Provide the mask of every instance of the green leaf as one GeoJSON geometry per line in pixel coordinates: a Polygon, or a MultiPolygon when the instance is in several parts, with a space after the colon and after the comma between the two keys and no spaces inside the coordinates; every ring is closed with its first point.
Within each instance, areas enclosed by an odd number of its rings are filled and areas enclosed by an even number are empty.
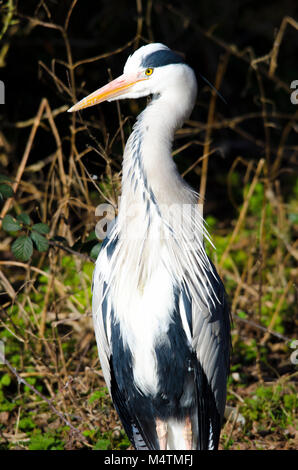
{"type": "Polygon", "coordinates": [[[106,450],[110,448],[110,441],[107,439],[99,439],[95,445],[94,448],[96,450],[106,450]]]}
{"type": "Polygon", "coordinates": [[[9,374],[7,373],[6,373],[2,376],[1,380],[1,384],[5,386],[9,386],[11,382],[11,378],[9,374]]]}
{"type": "Polygon", "coordinates": [[[21,418],[19,422],[19,428],[23,430],[30,430],[35,428],[36,426],[36,425],[32,419],[31,417],[23,417],[25,418],[21,418]]]}
{"type": "Polygon", "coordinates": [[[16,239],[12,245],[12,251],[16,258],[21,260],[23,261],[27,261],[31,256],[33,252],[33,245],[32,241],[30,237],[24,235],[16,239]]]}
{"type": "Polygon", "coordinates": [[[101,243],[97,243],[91,250],[90,253],[90,257],[93,257],[91,258],[96,259],[99,253],[101,247],[101,243]]]}
{"type": "Polygon", "coordinates": [[[97,238],[95,231],[94,231],[90,232],[90,233],[86,239],[86,242],[94,240],[98,239],[97,238]]]}
{"type": "Polygon", "coordinates": [[[14,219],[11,215],[7,215],[3,218],[2,227],[5,231],[17,231],[22,229],[21,225],[16,221],[14,219]]]}
{"type": "Polygon", "coordinates": [[[24,213],[22,213],[17,216],[17,220],[21,222],[27,224],[25,225],[29,225],[31,224],[31,220],[28,214],[24,213]]]}
{"type": "Polygon", "coordinates": [[[244,319],[248,318],[247,317],[247,314],[243,311],[239,311],[238,313],[238,317],[244,319]]]}
{"type": "Polygon", "coordinates": [[[6,184],[0,184],[0,196],[3,198],[8,198],[13,196],[14,192],[12,188],[6,184]]]}
{"type": "Polygon", "coordinates": [[[28,445],[29,450],[46,450],[51,448],[55,443],[55,438],[52,436],[45,434],[43,435],[32,435],[29,446],[28,445]]]}
{"type": "Polygon", "coordinates": [[[35,244],[39,252],[43,252],[48,250],[49,244],[47,239],[39,233],[33,230],[31,233],[31,237],[35,244]]]}
{"type": "Polygon", "coordinates": [[[47,224],[41,223],[37,223],[32,226],[32,229],[41,234],[45,234],[49,233],[50,229],[47,224]]]}
{"type": "Polygon", "coordinates": [[[296,213],[289,213],[289,220],[295,224],[298,224],[298,214],[296,213]]]}
{"type": "Polygon", "coordinates": [[[91,396],[90,398],[89,396],[88,403],[90,404],[95,403],[93,402],[98,401],[102,398],[106,398],[108,394],[107,389],[104,387],[103,386],[100,390],[96,390],[91,396]]]}

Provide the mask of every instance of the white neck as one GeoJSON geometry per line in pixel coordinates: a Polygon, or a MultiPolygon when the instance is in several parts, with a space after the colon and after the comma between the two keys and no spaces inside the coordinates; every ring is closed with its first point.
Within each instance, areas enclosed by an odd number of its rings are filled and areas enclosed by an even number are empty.
{"type": "Polygon", "coordinates": [[[142,203],[145,199],[152,203],[152,199],[161,204],[171,204],[189,202],[192,191],[179,174],[171,154],[175,130],[181,126],[192,109],[192,104],[187,96],[178,96],[169,92],[153,100],[139,116],[133,132],[128,140],[124,154],[122,188],[122,196],[132,203],[142,203]]]}
{"type": "Polygon", "coordinates": [[[118,217],[111,236],[112,240],[117,237],[117,249],[114,254],[111,266],[121,267],[122,273],[121,279],[114,279],[114,273],[119,273],[116,268],[112,270],[109,281],[116,293],[120,292],[128,298],[116,306],[116,310],[125,312],[125,305],[129,305],[131,292],[142,291],[148,279],[152,277],[159,263],[166,267],[167,272],[173,282],[186,282],[187,275],[191,294],[198,295],[208,304],[206,298],[213,289],[208,287],[209,280],[205,273],[212,270],[203,245],[203,235],[208,235],[204,229],[203,220],[197,204],[197,195],[180,176],[171,155],[172,144],[175,130],[180,127],[191,111],[194,100],[193,93],[184,92],[180,96],[170,91],[152,101],[138,118],[133,131],[129,138],[125,149],[123,163],[122,192],[118,217]]]}

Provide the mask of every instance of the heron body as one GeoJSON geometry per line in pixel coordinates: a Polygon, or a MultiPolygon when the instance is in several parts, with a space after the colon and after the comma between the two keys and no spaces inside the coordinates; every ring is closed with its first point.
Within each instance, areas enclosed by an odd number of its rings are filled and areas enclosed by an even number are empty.
{"type": "Polygon", "coordinates": [[[103,244],[97,260],[93,278],[93,319],[102,370],[114,404],[128,436],[136,449],[217,449],[219,440],[220,429],[225,407],[227,378],[229,367],[230,326],[228,309],[223,285],[204,248],[204,238],[208,238],[198,204],[198,195],[180,176],[172,159],[171,152],[174,133],[189,116],[195,103],[197,84],[194,72],[178,55],[162,44],[157,43],[141,47],[126,62],[123,75],[90,95],[72,107],[70,112],[108,100],[152,95],[152,100],[139,116],[126,145],[123,158],[122,193],[118,216],[103,244]]]}

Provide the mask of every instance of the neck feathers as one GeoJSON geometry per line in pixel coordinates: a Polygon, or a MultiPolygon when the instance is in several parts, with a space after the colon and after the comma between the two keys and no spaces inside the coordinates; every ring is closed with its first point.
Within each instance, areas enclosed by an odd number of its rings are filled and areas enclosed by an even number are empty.
{"type": "Polygon", "coordinates": [[[125,149],[123,165],[122,194],[125,198],[133,203],[141,203],[145,202],[164,205],[187,203],[194,201],[194,192],[181,177],[177,170],[171,154],[172,150],[172,144],[174,137],[174,132],[181,123],[181,118],[174,113],[168,101],[161,98],[152,101],[152,102],[139,116],[125,149]]]}
{"type": "Polygon", "coordinates": [[[212,269],[204,248],[203,237],[209,239],[198,204],[198,196],[183,180],[177,170],[171,155],[172,142],[177,124],[177,117],[170,113],[169,106],[160,98],[152,102],[139,117],[130,136],[125,149],[123,165],[122,194],[119,213],[112,237],[117,239],[118,250],[114,257],[115,266],[121,266],[123,271],[119,279],[113,279],[112,272],[109,283],[119,292],[137,291],[141,293],[160,264],[166,267],[173,284],[188,285],[193,294],[197,293],[205,304],[208,305],[207,297],[212,297],[207,274],[212,269]],[[130,288],[126,283],[130,279],[130,288]]]}

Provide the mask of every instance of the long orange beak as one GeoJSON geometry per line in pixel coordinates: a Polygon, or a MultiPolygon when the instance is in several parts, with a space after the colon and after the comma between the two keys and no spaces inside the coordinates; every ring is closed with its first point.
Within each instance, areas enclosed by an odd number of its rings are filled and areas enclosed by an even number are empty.
{"type": "Polygon", "coordinates": [[[69,109],[68,108],[68,112],[76,111],[101,103],[107,100],[111,100],[116,98],[120,96],[124,96],[134,84],[147,78],[141,77],[135,73],[130,74],[124,74],[84,98],[69,109]]]}

